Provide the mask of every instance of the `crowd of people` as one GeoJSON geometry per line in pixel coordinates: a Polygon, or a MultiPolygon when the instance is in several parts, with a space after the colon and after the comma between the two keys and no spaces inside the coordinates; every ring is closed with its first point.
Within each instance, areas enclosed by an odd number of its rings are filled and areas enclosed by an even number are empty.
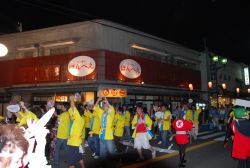
{"type": "MultiPolygon", "coordinates": [[[[88,102],[84,105],[75,95],[71,95],[70,102],[65,102],[59,106],[60,108],[56,110],[43,130],[44,136],[37,136],[37,133],[32,132],[32,123],[36,123],[47,111],[55,106],[54,101],[50,100],[46,106],[35,107],[32,113],[21,100],[17,104],[21,109],[11,114],[14,114],[7,120],[2,117],[2,121],[13,122],[13,124],[3,124],[0,129],[5,131],[0,131],[0,161],[1,167],[7,167],[12,164],[11,157],[16,165],[11,167],[32,167],[32,161],[28,160],[29,153],[34,153],[34,147],[39,148],[38,145],[44,146],[47,166],[59,167],[61,161],[60,154],[62,147],[66,154],[68,167],[73,168],[79,165],[81,168],[85,167],[84,159],[85,149],[88,145],[94,159],[100,159],[102,164],[105,166],[109,157],[121,161],[120,155],[128,149],[122,145],[121,141],[133,142],[139,156],[137,161],[144,161],[143,149],[151,150],[153,160],[156,156],[156,150],[151,145],[150,140],[153,139],[157,142],[161,150],[158,152],[162,152],[169,150],[173,147],[172,138],[174,134],[179,150],[180,158],[179,163],[179,167],[185,167],[185,153],[187,144],[192,140],[196,140],[198,135],[200,116],[203,110],[187,103],[185,103],[171,112],[169,104],[153,105],[150,110],[146,110],[140,102],[130,110],[126,105],[120,106],[112,106],[106,97],[99,97],[96,102],[88,102]],[[20,150],[21,151],[17,158],[12,155],[11,151],[20,150]],[[13,142],[14,146],[7,146],[13,142]],[[17,129],[14,131],[10,131],[12,134],[7,131],[17,129]],[[5,159],[5,153],[8,159],[5,159]]],[[[219,112],[215,107],[209,113],[210,120],[213,124],[213,127],[221,131],[220,122],[222,115],[225,125],[228,120],[225,109],[221,108],[219,112]]],[[[40,156],[43,152],[37,152],[40,156]]]]}

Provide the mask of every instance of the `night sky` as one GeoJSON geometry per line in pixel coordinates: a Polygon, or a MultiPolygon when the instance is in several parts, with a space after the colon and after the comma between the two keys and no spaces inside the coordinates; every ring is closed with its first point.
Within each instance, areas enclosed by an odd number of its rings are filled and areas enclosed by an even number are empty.
{"type": "Polygon", "coordinates": [[[187,47],[200,51],[204,51],[204,39],[206,39],[207,46],[210,51],[238,62],[243,62],[250,65],[250,5],[248,1],[234,0],[157,0],[118,0],[114,1],[102,0],[49,0],[3,0],[0,9],[0,19],[1,23],[0,30],[0,34],[5,34],[17,32],[17,21],[22,22],[24,31],[82,21],[94,19],[107,19],[145,32],[180,44],[187,47]]]}

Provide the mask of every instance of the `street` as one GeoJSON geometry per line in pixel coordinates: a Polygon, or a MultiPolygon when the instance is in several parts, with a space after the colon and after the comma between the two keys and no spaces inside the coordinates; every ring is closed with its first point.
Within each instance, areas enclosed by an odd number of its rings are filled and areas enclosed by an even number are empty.
{"type": "MultiPolygon", "coordinates": [[[[186,158],[187,161],[186,166],[188,168],[237,168],[237,161],[231,158],[231,143],[225,149],[223,146],[224,134],[226,133],[222,132],[206,131],[200,133],[197,140],[188,145],[187,149],[186,158]]],[[[128,151],[120,156],[121,160],[119,162],[116,158],[116,161],[110,160],[107,161],[107,167],[138,168],[136,167],[147,168],[162,168],[160,167],[169,168],[178,168],[178,161],[179,157],[178,148],[175,143],[175,140],[173,139],[174,146],[171,150],[167,150],[164,152],[159,152],[158,144],[153,140],[151,141],[152,145],[157,151],[156,157],[153,161],[151,158],[151,152],[148,150],[144,150],[143,153],[145,157],[145,160],[140,162],[136,161],[138,157],[136,150],[135,151],[131,145],[128,151]]],[[[101,167],[102,164],[99,159],[96,160],[92,157],[88,147],[85,149],[86,153],[84,157],[85,164],[87,168],[96,168],[101,167]]],[[[67,167],[65,156],[62,150],[62,156],[60,168],[67,167]]]]}

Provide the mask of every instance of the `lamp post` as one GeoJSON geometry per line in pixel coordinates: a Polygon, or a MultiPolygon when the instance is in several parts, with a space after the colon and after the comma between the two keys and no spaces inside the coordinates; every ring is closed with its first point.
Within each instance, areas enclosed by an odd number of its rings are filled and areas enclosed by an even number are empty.
{"type": "MultiPolygon", "coordinates": [[[[208,82],[208,85],[209,89],[214,88],[216,89],[215,94],[216,92],[216,106],[218,110],[219,107],[219,93],[218,76],[217,78],[218,70],[226,67],[224,66],[227,64],[227,60],[226,58],[215,55],[214,54],[211,58],[210,65],[210,75],[211,81],[208,82]],[[214,87],[213,85],[214,82],[214,87]]],[[[224,89],[226,89],[226,85],[224,82],[222,85],[223,90],[224,89]]]]}

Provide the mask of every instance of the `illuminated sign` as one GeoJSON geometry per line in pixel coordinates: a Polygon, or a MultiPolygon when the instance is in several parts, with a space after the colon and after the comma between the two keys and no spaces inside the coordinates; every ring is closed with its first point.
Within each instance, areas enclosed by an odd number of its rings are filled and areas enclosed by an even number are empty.
{"type": "Polygon", "coordinates": [[[134,79],[140,76],[141,74],[141,66],[135,61],[131,59],[126,59],[122,61],[121,62],[119,68],[122,75],[123,75],[128,78],[133,79],[134,79]]]}
{"type": "Polygon", "coordinates": [[[246,68],[245,66],[244,71],[245,85],[249,85],[249,70],[247,66],[246,68]]]}
{"type": "Polygon", "coordinates": [[[96,64],[95,63],[94,59],[88,56],[79,56],[74,58],[69,62],[68,67],[68,71],[74,76],[83,77],[81,76],[86,76],[92,73],[95,69],[96,64]]]}
{"type": "Polygon", "coordinates": [[[67,102],[68,101],[68,97],[66,96],[55,96],[55,101],[58,102],[67,102]]]}
{"type": "Polygon", "coordinates": [[[127,97],[127,91],[126,89],[118,88],[102,88],[98,90],[98,97],[127,97]]]}

